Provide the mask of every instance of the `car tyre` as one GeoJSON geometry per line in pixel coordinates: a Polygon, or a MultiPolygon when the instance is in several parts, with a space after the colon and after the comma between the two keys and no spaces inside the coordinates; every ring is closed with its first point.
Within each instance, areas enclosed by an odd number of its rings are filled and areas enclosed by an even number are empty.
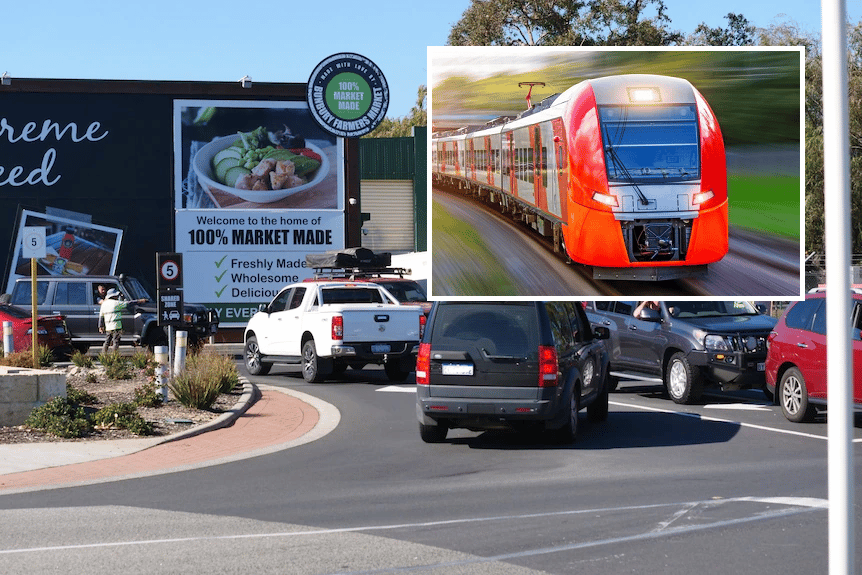
{"type": "Polygon", "coordinates": [[[602,422],[607,420],[609,409],[609,403],[610,377],[607,373],[604,381],[598,395],[592,404],[587,407],[587,412],[588,420],[592,422],[602,422]]]}
{"type": "Polygon", "coordinates": [[[419,424],[420,436],[425,443],[440,443],[445,441],[448,431],[448,427],[445,423],[440,423],[433,425],[428,425],[421,423],[419,424]]]}
{"type": "Polygon", "coordinates": [[[559,444],[571,444],[576,440],[578,429],[579,397],[578,390],[573,389],[570,396],[568,414],[567,419],[563,426],[556,431],[556,437],[559,444]]]}
{"type": "Polygon", "coordinates": [[[318,383],[323,382],[331,370],[326,370],[324,361],[317,355],[314,340],[308,340],[303,344],[302,351],[302,374],[305,381],[309,383],[318,383]]]}
{"type": "Polygon", "coordinates": [[[816,408],[809,402],[807,388],[801,371],[795,367],[791,367],[782,375],[779,388],[779,395],[782,412],[787,419],[796,423],[809,422],[815,418],[816,408]]]}
{"type": "Polygon", "coordinates": [[[245,357],[246,368],[250,375],[266,375],[272,367],[272,363],[263,362],[257,341],[255,336],[250,336],[246,341],[244,353],[245,357]]]}
{"type": "Polygon", "coordinates": [[[667,365],[665,376],[666,387],[669,395],[674,402],[680,404],[689,404],[697,402],[701,397],[703,390],[703,379],[699,368],[690,364],[684,353],[678,352],[672,355],[667,365]]]}

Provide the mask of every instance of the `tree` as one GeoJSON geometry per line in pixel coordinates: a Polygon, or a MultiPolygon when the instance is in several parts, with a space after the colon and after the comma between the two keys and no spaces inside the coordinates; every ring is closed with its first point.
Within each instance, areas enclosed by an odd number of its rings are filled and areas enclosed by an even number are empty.
{"type": "Polygon", "coordinates": [[[448,40],[449,45],[457,46],[478,45],[490,46],[619,45],[669,45],[680,42],[682,34],[668,30],[670,20],[665,14],[666,9],[662,0],[590,0],[586,2],[574,0],[472,0],[471,4],[452,28],[448,40]],[[649,15],[654,8],[655,16],[649,15]]]}
{"type": "Polygon", "coordinates": [[[417,92],[417,98],[416,103],[411,109],[409,114],[405,117],[392,119],[387,117],[370,133],[364,137],[407,137],[411,136],[412,127],[417,126],[423,126],[427,125],[427,111],[425,105],[427,94],[427,87],[424,85],[420,85],[417,92]]]}
{"type": "Polygon", "coordinates": [[[686,44],[712,46],[749,46],[754,44],[756,39],[756,29],[742,14],[729,13],[724,17],[728,22],[727,28],[712,28],[702,21],[696,28],[693,34],[686,38],[686,44]]]}

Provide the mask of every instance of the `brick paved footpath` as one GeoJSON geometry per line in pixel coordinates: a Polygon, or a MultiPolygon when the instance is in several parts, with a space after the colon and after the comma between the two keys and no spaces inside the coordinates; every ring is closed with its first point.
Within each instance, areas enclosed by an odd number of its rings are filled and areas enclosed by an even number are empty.
{"type": "Polygon", "coordinates": [[[260,452],[274,451],[277,446],[295,441],[315,428],[321,416],[315,407],[296,397],[270,388],[263,388],[259,399],[229,427],[214,430],[191,437],[161,444],[130,454],[99,460],[8,474],[0,476],[0,495],[5,491],[18,491],[76,485],[189,469],[234,460],[260,452]]]}

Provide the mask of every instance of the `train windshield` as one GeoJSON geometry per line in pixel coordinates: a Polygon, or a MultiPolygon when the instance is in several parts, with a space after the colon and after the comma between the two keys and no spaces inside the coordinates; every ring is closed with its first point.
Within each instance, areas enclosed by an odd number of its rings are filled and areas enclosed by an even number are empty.
{"type": "Polygon", "coordinates": [[[698,124],[695,104],[685,105],[645,106],[599,106],[601,128],[609,180],[656,183],[663,181],[697,180],[700,176],[698,124]]]}

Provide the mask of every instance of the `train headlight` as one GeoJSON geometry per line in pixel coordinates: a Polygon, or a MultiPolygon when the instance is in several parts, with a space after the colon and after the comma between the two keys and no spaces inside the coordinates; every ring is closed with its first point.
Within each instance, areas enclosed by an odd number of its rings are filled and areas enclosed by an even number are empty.
{"type": "Polygon", "coordinates": [[[696,193],[692,198],[693,205],[697,206],[706,202],[714,197],[714,194],[712,190],[708,190],[708,191],[696,193]]]}
{"type": "Polygon", "coordinates": [[[594,192],[592,198],[594,200],[605,205],[612,207],[618,207],[618,203],[615,196],[598,192],[594,192]]]}

